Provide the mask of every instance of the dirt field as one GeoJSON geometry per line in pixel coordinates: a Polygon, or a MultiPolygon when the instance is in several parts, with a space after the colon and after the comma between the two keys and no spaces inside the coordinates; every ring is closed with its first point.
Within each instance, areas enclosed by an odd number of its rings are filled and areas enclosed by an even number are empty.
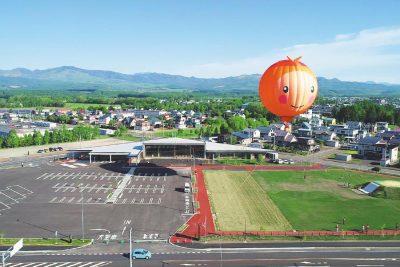
{"type": "Polygon", "coordinates": [[[396,181],[384,180],[386,181],[378,181],[379,184],[386,187],[395,187],[400,188],[400,182],[396,181]]]}
{"type": "Polygon", "coordinates": [[[218,230],[227,231],[232,231],[236,230],[241,231],[255,231],[266,230],[270,231],[281,230],[291,230],[292,226],[277,207],[254,179],[247,172],[214,170],[208,170],[204,172],[208,191],[213,211],[216,215],[216,226],[218,230]]]}

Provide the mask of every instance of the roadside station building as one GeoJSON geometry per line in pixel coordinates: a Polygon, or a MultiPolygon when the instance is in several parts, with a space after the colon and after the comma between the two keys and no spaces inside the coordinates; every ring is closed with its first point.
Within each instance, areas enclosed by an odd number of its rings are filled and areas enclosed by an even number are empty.
{"type": "Polygon", "coordinates": [[[197,140],[178,138],[165,138],[132,143],[125,143],[114,145],[69,150],[68,158],[79,158],[89,160],[89,163],[103,161],[112,162],[116,161],[127,162],[130,164],[139,164],[142,160],[161,159],[190,159],[194,158],[202,160],[212,160],[225,157],[244,158],[251,159],[255,158],[260,154],[267,157],[273,154],[276,158],[277,151],[237,145],[224,144],[208,142],[197,140]]]}

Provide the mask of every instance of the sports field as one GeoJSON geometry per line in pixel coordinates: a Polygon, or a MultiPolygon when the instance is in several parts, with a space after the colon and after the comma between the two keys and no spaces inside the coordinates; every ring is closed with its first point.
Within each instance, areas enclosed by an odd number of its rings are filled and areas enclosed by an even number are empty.
{"type": "Polygon", "coordinates": [[[204,173],[212,207],[217,216],[216,225],[218,230],[227,231],[235,230],[244,231],[256,231],[265,230],[269,231],[284,230],[291,230],[291,225],[285,218],[277,207],[249,173],[240,171],[206,170],[204,173]]]}
{"type": "Polygon", "coordinates": [[[283,230],[294,229],[298,231],[311,230],[335,230],[337,223],[344,230],[360,230],[363,225],[369,225],[370,229],[394,229],[396,224],[400,222],[400,200],[395,200],[371,197],[358,194],[345,186],[346,181],[352,186],[378,180],[396,181],[396,178],[385,177],[380,175],[340,170],[303,171],[259,171],[251,173],[240,171],[206,171],[205,176],[214,214],[216,213],[216,222],[218,230],[234,230],[243,231],[244,219],[252,222],[250,230],[257,230],[261,227],[265,230],[283,230]],[[343,218],[346,218],[343,226],[343,218]]]}

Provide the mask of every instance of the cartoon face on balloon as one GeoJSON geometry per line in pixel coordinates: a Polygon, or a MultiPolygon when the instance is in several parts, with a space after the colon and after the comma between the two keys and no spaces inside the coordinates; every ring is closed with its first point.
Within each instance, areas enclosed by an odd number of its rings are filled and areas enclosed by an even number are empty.
{"type": "Polygon", "coordinates": [[[269,67],[265,72],[261,78],[259,86],[259,95],[262,102],[269,111],[279,116],[285,124],[291,121],[293,117],[303,113],[310,108],[317,96],[318,90],[317,80],[314,74],[307,66],[300,61],[300,57],[293,60],[288,57],[288,59],[277,62],[269,67]]]}

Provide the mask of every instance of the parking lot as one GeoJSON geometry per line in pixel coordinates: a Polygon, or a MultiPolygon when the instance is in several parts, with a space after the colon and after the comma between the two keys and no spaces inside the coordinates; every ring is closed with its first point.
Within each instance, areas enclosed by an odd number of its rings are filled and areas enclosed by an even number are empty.
{"type": "Polygon", "coordinates": [[[134,239],[165,239],[187,220],[193,211],[190,195],[183,193],[184,182],[190,182],[190,168],[173,169],[154,166],[143,166],[134,168],[113,164],[100,164],[96,165],[80,164],[74,164],[74,169],[58,164],[52,166],[44,165],[33,168],[18,168],[0,171],[0,230],[6,237],[54,237],[56,230],[59,235],[72,236],[79,239],[82,234],[82,212],[84,219],[83,232],[86,238],[93,238],[97,240],[112,239],[124,239],[128,238],[130,227],[134,229],[134,239]]]}

